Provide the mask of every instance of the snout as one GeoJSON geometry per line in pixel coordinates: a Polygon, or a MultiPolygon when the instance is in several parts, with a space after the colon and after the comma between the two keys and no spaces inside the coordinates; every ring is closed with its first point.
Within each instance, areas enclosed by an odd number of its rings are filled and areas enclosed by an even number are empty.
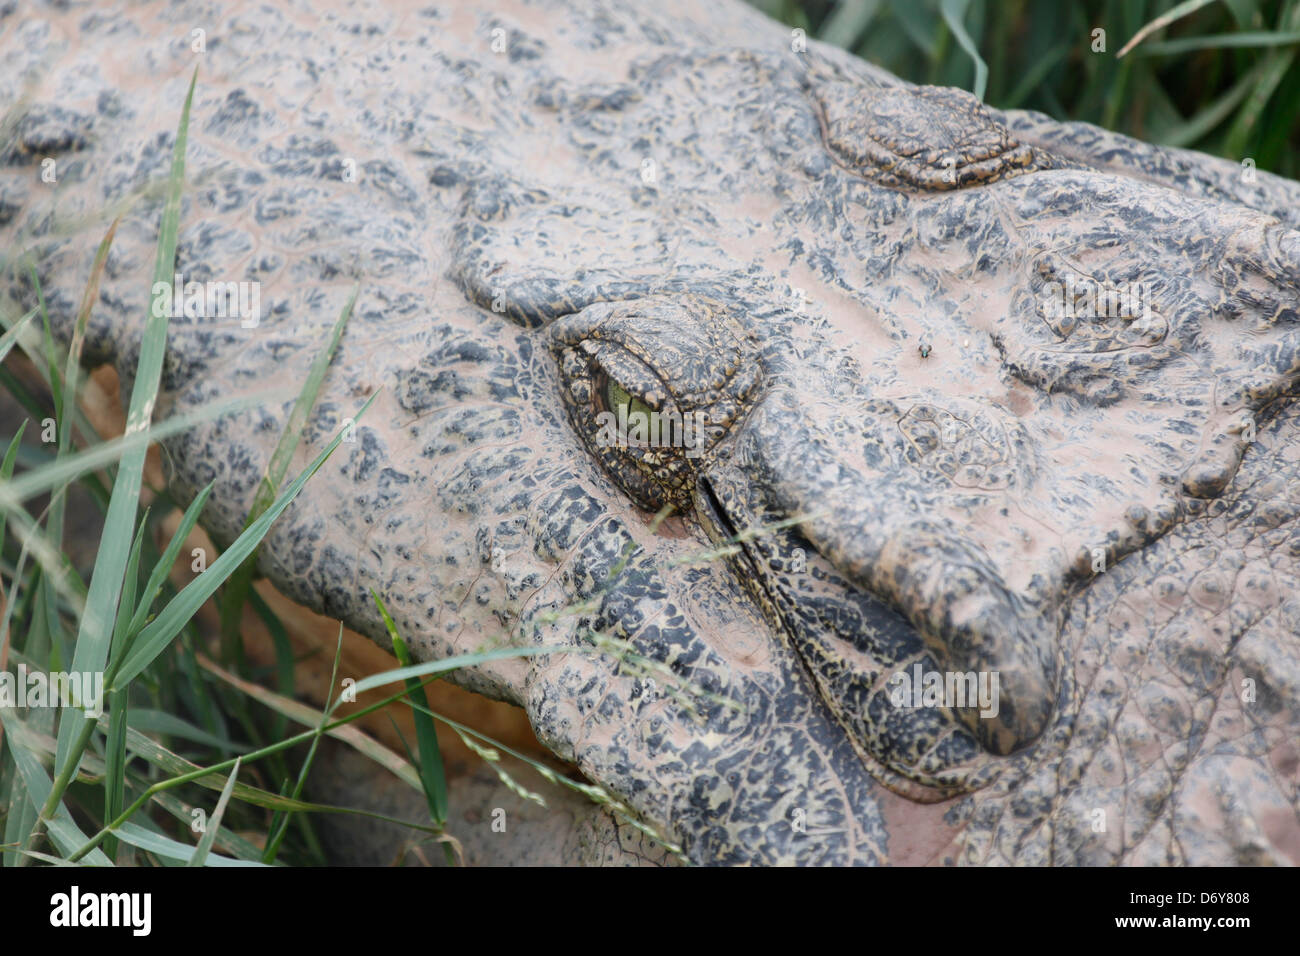
{"type": "MultiPolygon", "coordinates": [[[[845,654],[827,654],[827,621],[849,631],[861,615],[822,614],[816,623],[794,612],[784,623],[817,681],[831,709],[851,707],[859,720],[872,720],[873,706],[844,698],[892,694],[897,674],[914,681],[911,665],[927,650],[938,671],[928,683],[996,688],[994,700],[949,700],[943,695],[937,703],[958,717],[987,752],[1005,756],[1039,737],[1052,715],[1057,677],[1057,617],[1050,608],[1011,589],[972,529],[941,508],[927,508],[925,494],[905,467],[897,427],[848,431],[819,423],[818,413],[775,391],[755,408],[734,441],[730,460],[706,472],[713,509],[733,532],[781,522],[792,523],[795,531],[833,571],[840,594],[819,587],[817,600],[861,608],[864,595],[895,612],[917,638],[910,649],[899,642],[875,658],[897,655],[898,660],[861,661],[857,684],[844,671],[854,669],[855,655],[846,648],[866,646],[854,632],[835,635],[846,647],[845,654]],[[748,477],[748,495],[717,494],[733,468],[748,477]]],[[[799,603],[799,570],[772,546],[750,546],[746,551],[771,602],[799,603]]]]}

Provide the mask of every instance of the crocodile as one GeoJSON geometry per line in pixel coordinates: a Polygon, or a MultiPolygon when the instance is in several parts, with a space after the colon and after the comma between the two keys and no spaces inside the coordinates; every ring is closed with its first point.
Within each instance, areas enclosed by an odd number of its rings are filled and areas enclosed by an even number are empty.
{"type": "MultiPolygon", "coordinates": [[[[1026,112],[994,110],[964,91],[912,85],[731,1],[534,0],[493,3],[68,3],[0,6],[0,97],[8,117],[0,196],[3,246],[31,253],[56,333],[66,338],[107,219],[121,215],[85,340],[86,363],[114,363],[129,389],[150,294],[150,269],[179,110],[197,67],[176,271],[188,294],[171,316],[158,419],[301,379],[355,285],[360,294],[295,462],[304,467],[341,428],[346,440],[265,538],[258,567],[285,595],[388,645],[373,589],[420,661],[508,645],[548,651],[457,670],[452,681],[524,708],[540,741],[607,794],[603,860],[729,864],[1209,864],[1300,863],[1300,412],[1293,401],[1300,369],[1300,185],[1236,163],[1026,112]],[[257,307],[238,310],[210,290],[250,285],[257,307]]],[[[214,484],[202,521],[219,542],[238,535],[293,400],[275,397],[166,439],[170,483],[181,501],[214,484]]],[[[14,311],[35,304],[30,278],[14,269],[4,281],[14,311]]]]}

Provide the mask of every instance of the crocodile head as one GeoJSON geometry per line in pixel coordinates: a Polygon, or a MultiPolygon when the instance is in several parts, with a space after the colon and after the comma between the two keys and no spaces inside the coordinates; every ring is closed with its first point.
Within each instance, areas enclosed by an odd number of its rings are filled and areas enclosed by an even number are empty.
{"type": "MultiPolygon", "coordinates": [[[[372,391],[382,396],[265,542],[261,569],[286,593],[384,640],[369,590],[379,590],[417,655],[428,659],[502,643],[572,650],[479,666],[456,680],[525,707],[539,737],[695,862],[1218,861],[1300,858],[1295,792],[1300,664],[1296,534],[1300,489],[1294,415],[1300,187],[1265,175],[1242,183],[1231,165],[1029,115],[998,115],[958,91],[913,87],[822,47],[792,50],[789,35],[751,13],[555,3],[554,15],[456,12],[435,23],[375,9],[308,28],[260,5],[236,5],[213,35],[196,99],[178,270],[188,279],[260,282],[260,322],[186,314],[173,318],[161,411],[188,409],[303,371],[355,279],[363,289],[302,453],[308,459],[372,391]]],[[[180,43],[160,55],[150,31],[187,22],[183,4],[104,16],[67,43],[68,14],[46,12],[47,30],[9,31],[5,62],[48,65],[19,125],[1,196],[6,233],[34,245],[54,322],[66,330],[98,236],[60,228],[69,215],[135,194],[168,157],[167,130],[193,65],[180,43]],[[53,151],[69,171],[54,195],[36,191],[29,167],[53,151]],[[94,52],[136,65],[128,82],[94,52]]],[[[237,534],[288,405],[237,414],[168,443],[174,485],[184,494],[217,482],[204,522],[222,539],[237,534]]],[[[132,369],[158,204],[144,197],[126,217],[106,273],[87,353],[132,369]]]]}

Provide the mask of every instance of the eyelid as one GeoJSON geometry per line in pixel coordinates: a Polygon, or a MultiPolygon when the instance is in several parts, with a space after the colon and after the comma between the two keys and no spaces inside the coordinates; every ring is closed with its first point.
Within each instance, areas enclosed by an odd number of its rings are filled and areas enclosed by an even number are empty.
{"type": "MultiPolygon", "coordinates": [[[[591,361],[593,376],[600,379],[612,379],[629,393],[630,398],[642,401],[654,411],[662,411],[674,408],[675,404],[656,373],[639,359],[621,347],[612,343],[596,342],[591,349],[584,348],[591,361]]],[[[603,382],[596,382],[594,390],[598,395],[603,391],[603,382]]]]}

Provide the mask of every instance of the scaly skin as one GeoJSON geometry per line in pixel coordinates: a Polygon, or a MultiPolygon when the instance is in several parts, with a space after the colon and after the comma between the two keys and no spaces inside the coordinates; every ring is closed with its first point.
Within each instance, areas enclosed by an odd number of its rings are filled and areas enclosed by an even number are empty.
{"type": "MultiPolygon", "coordinates": [[[[524,706],[540,738],[698,863],[965,862],[1140,863],[1300,861],[1296,538],[1300,483],[1295,417],[1300,186],[1263,174],[1245,183],[1234,165],[1028,114],[1001,115],[954,91],[915,88],[818,44],[793,52],[789,33],[736,4],[533,3],[498,10],[354,3],[323,21],[307,7],[156,5],[0,19],[4,102],[19,103],[22,76],[34,73],[0,180],[4,243],[32,248],[56,326],[66,335],[108,205],[130,196],[88,337],[88,357],[133,369],[160,206],[145,186],[165,172],[184,86],[199,62],[178,268],[188,279],[260,281],[262,320],[173,318],[159,416],[300,378],[356,279],[363,289],[299,457],[304,464],[372,392],[378,402],[265,541],[260,567],[286,594],[385,641],[369,590],[379,590],[421,660],[512,642],[590,650],[490,664],[456,676],[465,686],[524,706]],[[611,379],[655,411],[707,415],[703,440],[693,449],[612,446],[597,428],[611,379]],[[998,673],[999,707],[895,707],[889,680],[919,664],[924,671],[998,673]],[[1142,317],[1078,318],[1048,305],[1067,280],[1141,289],[1142,317]],[[60,180],[41,184],[39,162],[53,156],[60,180]],[[190,53],[193,28],[206,29],[206,53],[190,53]],[[755,529],[708,561],[691,558],[755,529]]],[[[216,479],[204,523],[222,541],[236,535],[289,408],[286,400],[200,427],[167,445],[174,486],[183,497],[216,479]]],[[[23,308],[33,296],[20,275],[9,286],[23,308]]]]}

